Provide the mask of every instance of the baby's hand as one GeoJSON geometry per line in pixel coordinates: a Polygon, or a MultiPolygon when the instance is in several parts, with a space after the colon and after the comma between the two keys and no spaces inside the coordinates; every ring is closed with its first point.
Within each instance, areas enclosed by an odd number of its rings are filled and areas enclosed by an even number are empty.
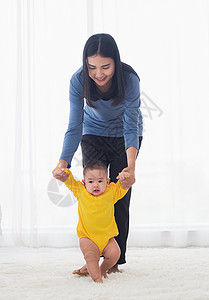
{"type": "MultiPolygon", "coordinates": [[[[65,174],[69,175],[70,173],[69,169],[67,168],[63,169],[65,168],[62,168],[63,171],[65,172],[65,174]]],[[[59,167],[56,167],[55,170],[60,169],[62,169],[59,167]]]]}
{"type": "Polygon", "coordinates": [[[68,178],[70,173],[69,169],[60,167],[59,166],[57,167],[53,170],[53,176],[57,179],[63,182],[67,181],[68,178]]]}
{"type": "Polygon", "coordinates": [[[118,179],[120,183],[120,185],[121,185],[123,189],[129,189],[130,187],[129,182],[128,184],[128,180],[130,177],[131,176],[129,172],[124,171],[120,173],[119,174],[116,179],[118,179]]]}
{"type": "Polygon", "coordinates": [[[116,179],[118,179],[123,189],[128,189],[133,185],[135,181],[135,177],[134,174],[128,173],[130,172],[125,171],[125,168],[123,172],[122,170],[121,174],[120,172],[116,179]]]}
{"type": "Polygon", "coordinates": [[[125,189],[129,189],[135,182],[135,177],[134,170],[131,168],[127,167],[125,168],[124,168],[118,176],[117,179],[119,179],[120,183],[124,190],[125,189]]]}
{"type": "Polygon", "coordinates": [[[118,179],[120,182],[125,180],[129,178],[130,176],[130,174],[129,173],[124,171],[124,172],[119,173],[119,174],[116,179],[118,179]]]}

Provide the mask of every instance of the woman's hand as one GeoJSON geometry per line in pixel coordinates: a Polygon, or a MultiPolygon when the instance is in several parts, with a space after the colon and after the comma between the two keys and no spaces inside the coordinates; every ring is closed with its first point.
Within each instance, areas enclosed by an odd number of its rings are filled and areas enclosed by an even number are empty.
{"type": "MultiPolygon", "coordinates": [[[[128,189],[134,184],[136,180],[135,179],[135,164],[137,153],[137,148],[133,147],[130,147],[126,149],[127,158],[127,162],[128,166],[122,170],[120,174],[123,174],[123,172],[128,172],[130,175],[130,177],[119,181],[124,189],[128,189]]],[[[118,180],[118,177],[117,178],[118,180]]]]}
{"type": "Polygon", "coordinates": [[[115,178],[119,180],[121,184],[124,189],[128,189],[134,184],[136,180],[135,179],[135,170],[133,168],[127,167],[126,168],[125,167],[117,177],[118,178],[115,178]]]}
{"type": "Polygon", "coordinates": [[[65,161],[61,159],[60,160],[57,166],[52,172],[53,175],[55,179],[59,180],[63,182],[67,181],[68,177],[69,177],[69,173],[65,170],[67,167],[68,163],[65,161]]]}

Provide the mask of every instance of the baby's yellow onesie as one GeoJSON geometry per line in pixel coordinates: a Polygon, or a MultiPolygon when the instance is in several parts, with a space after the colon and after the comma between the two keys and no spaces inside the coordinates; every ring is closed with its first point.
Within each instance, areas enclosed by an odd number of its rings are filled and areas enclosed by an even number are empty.
{"type": "Polygon", "coordinates": [[[94,196],[87,191],[84,185],[81,181],[76,181],[73,176],[71,172],[69,172],[69,177],[65,184],[74,194],[78,201],[78,211],[79,219],[77,227],[77,234],[79,238],[86,237],[92,240],[98,247],[101,255],[104,249],[108,243],[109,239],[118,235],[118,229],[115,221],[114,214],[114,204],[126,194],[128,190],[123,189],[119,182],[115,183],[111,182],[104,193],[98,196],[94,196]]]}

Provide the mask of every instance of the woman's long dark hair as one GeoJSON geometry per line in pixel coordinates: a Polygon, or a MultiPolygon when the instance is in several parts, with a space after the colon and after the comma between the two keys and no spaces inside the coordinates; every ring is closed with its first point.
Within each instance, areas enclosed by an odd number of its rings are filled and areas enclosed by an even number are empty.
{"type": "Polygon", "coordinates": [[[125,93],[125,84],[124,80],[123,71],[126,71],[130,73],[134,73],[137,77],[138,76],[131,66],[121,62],[120,57],[119,51],[116,43],[114,39],[111,35],[102,33],[103,34],[96,34],[91,36],[87,41],[84,47],[83,54],[83,96],[86,100],[87,104],[92,107],[94,107],[92,101],[95,101],[99,99],[110,100],[108,99],[113,99],[113,105],[116,105],[124,101],[125,93]],[[108,92],[104,94],[100,92],[95,83],[89,76],[88,68],[87,63],[87,58],[94,55],[98,54],[104,57],[113,58],[115,65],[115,72],[112,78],[112,83],[110,88],[108,92]]]}

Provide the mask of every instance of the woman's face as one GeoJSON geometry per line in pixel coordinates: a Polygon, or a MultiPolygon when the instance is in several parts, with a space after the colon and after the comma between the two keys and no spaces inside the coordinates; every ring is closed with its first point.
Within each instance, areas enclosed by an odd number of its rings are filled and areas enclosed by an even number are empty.
{"type": "Polygon", "coordinates": [[[89,75],[94,81],[99,89],[103,92],[107,92],[111,85],[113,74],[114,76],[115,68],[115,64],[113,58],[103,57],[98,54],[99,55],[94,55],[87,58],[87,63],[89,75]]]}

